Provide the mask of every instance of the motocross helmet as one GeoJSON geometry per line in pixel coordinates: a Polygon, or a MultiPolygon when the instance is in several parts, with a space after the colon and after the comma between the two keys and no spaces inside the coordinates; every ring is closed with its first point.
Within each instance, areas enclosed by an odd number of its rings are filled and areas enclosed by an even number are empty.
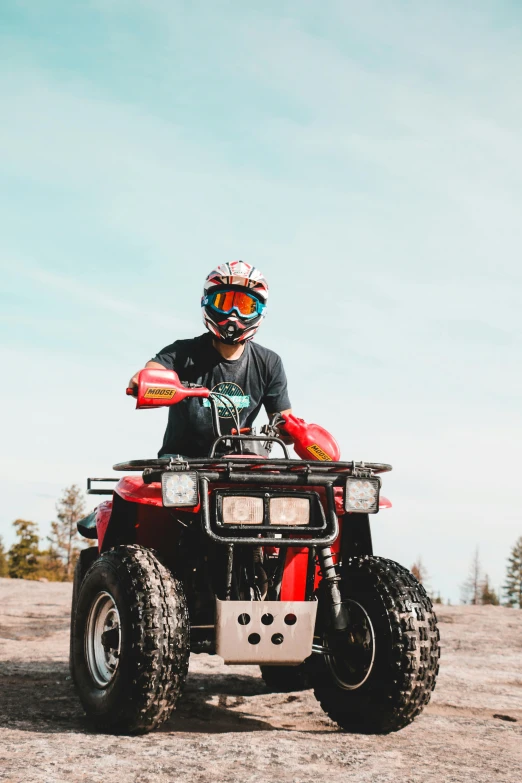
{"type": "Polygon", "coordinates": [[[257,331],[265,315],[268,292],[267,281],[259,269],[242,261],[232,261],[218,266],[206,277],[201,305],[204,323],[214,337],[225,344],[235,344],[251,340],[257,331]]]}

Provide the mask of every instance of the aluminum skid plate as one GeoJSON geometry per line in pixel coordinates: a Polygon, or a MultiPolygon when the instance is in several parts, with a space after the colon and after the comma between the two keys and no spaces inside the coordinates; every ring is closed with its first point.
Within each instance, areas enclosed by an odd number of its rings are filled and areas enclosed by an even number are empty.
{"type": "Polygon", "coordinates": [[[297,665],[311,655],[317,609],[317,601],[222,601],[216,599],[216,652],[228,664],[278,664],[297,665]]]}

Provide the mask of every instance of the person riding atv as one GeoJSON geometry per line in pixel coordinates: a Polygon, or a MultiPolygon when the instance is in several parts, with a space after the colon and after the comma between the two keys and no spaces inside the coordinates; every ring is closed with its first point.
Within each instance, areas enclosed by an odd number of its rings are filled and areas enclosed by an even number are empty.
{"type": "MultiPolygon", "coordinates": [[[[204,386],[233,400],[240,414],[241,429],[250,430],[262,406],[271,420],[279,413],[292,413],[287,388],[287,381],[281,358],[273,351],[251,342],[265,317],[268,297],[268,284],[260,270],[242,261],[233,261],[216,267],[206,278],[201,302],[203,319],[208,332],[192,339],[180,340],[165,347],[146,363],[145,368],[174,370],[182,382],[204,386]]],[[[214,437],[209,400],[188,398],[181,405],[171,406],[163,444],[158,455],[179,454],[189,457],[207,456],[214,437]]],[[[222,433],[231,432],[234,425],[230,407],[223,403],[219,408],[222,433]]],[[[130,380],[129,387],[137,388],[139,370],[130,380]]],[[[256,447],[252,440],[250,447],[256,447]]]]}
{"type": "MultiPolygon", "coordinates": [[[[226,664],[259,665],[266,684],[273,692],[311,687],[323,711],[345,731],[372,733],[394,732],[409,724],[426,706],[436,682],[440,649],[437,621],[429,595],[413,575],[396,562],[373,554],[370,518],[392,503],[381,494],[381,475],[392,469],[386,462],[342,461],[339,445],[331,433],[292,415],[281,358],[251,341],[265,314],[268,290],[264,276],[250,265],[237,261],[220,266],[207,277],[202,304],[208,334],[170,344],[132,378],[126,393],[136,399],[136,409],[170,407],[168,425],[158,458],[131,459],[112,466],[124,476],[87,479],[87,494],[110,495],[77,525],[81,535],[98,543],[81,551],[75,570],[71,616],[70,669],[76,691],[90,720],[103,731],[134,733],[151,731],[169,718],[182,692],[191,653],[218,654],[226,664]],[[251,426],[263,404],[271,420],[257,436],[251,426]],[[298,459],[291,456],[281,433],[291,441],[298,459]]],[[[310,387],[320,399],[320,383],[310,387]]]]}

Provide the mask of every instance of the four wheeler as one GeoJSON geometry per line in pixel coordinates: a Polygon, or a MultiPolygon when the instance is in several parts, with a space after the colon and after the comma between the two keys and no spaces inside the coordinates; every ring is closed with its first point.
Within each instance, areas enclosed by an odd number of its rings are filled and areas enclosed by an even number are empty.
{"type": "Polygon", "coordinates": [[[241,431],[238,412],[232,399],[204,388],[182,384],[173,370],[142,369],[136,391],[138,409],[168,406],[193,396],[209,400],[216,437],[208,457],[187,459],[182,454],[116,464],[113,469],[126,473],[121,479],[88,479],[88,493],[111,495],[77,526],[82,535],[99,543],[82,551],[76,566],[71,623],[71,673],[84,710],[97,727],[114,732],[139,733],[154,729],[169,717],[183,688],[190,652],[218,653],[227,664],[259,664],[266,683],[273,691],[312,687],[323,710],[347,732],[387,733],[409,725],[428,702],[438,674],[439,635],[431,601],[415,577],[396,562],[373,556],[369,516],[392,504],[380,494],[381,475],[392,468],[385,464],[340,461],[337,443],[325,430],[286,414],[263,428],[261,435],[241,431]],[[221,435],[220,417],[223,407],[230,410],[236,429],[221,435]],[[300,460],[290,458],[277,426],[291,438],[300,460]],[[280,459],[268,456],[273,445],[282,451],[280,459]]]}

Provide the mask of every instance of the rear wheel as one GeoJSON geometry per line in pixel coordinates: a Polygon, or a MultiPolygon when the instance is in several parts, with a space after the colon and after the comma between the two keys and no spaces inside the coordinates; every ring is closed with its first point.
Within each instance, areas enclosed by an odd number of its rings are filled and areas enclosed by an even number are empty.
{"type": "Polygon", "coordinates": [[[269,691],[275,693],[283,693],[306,690],[310,686],[307,668],[305,662],[297,666],[260,666],[261,674],[264,681],[269,691]]]}
{"type": "MultiPolygon", "coordinates": [[[[432,604],[422,585],[403,567],[392,561],[376,557],[349,558],[342,568],[342,589],[349,616],[354,618],[354,631],[343,638],[325,626],[319,629],[322,645],[327,652],[320,658],[315,657],[311,677],[315,695],[324,711],[345,730],[360,733],[386,733],[398,730],[409,724],[425,707],[435,686],[440,652],[438,627],[432,604]]],[[[323,616],[328,608],[324,602],[323,616]]]]}
{"type": "Polygon", "coordinates": [[[180,694],[187,673],[189,653],[189,628],[185,597],[181,586],[160,563],[151,551],[138,546],[120,546],[105,553],[94,562],[85,577],[79,590],[73,621],[71,652],[71,672],[80,699],[87,714],[100,729],[124,733],[142,733],[157,727],[169,717],[180,694]]]}

